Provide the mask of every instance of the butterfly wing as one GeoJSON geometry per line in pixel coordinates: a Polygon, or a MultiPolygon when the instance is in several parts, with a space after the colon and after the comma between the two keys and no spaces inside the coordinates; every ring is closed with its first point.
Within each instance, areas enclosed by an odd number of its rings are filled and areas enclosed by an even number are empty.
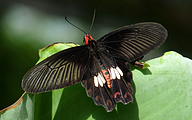
{"type": "MultiPolygon", "coordinates": [[[[157,23],[138,23],[140,24],[131,25],[120,28],[109,33],[105,35],[98,40],[97,41],[97,45],[98,51],[103,51],[105,50],[106,52],[101,52],[100,57],[104,64],[107,68],[108,70],[111,66],[114,69],[119,68],[121,72],[120,73],[119,70],[115,70],[119,72],[119,73],[115,72],[116,76],[118,74],[122,76],[120,77],[115,77],[115,79],[111,79],[112,86],[109,92],[112,96],[113,96],[111,101],[115,101],[114,106],[116,102],[121,102],[125,104],[126,104],[133,101],[133,96],[132,98],[133,91],[131,83],[132,79],[132,74],[130,70],[130,66],[128,62],[131,62],[140,58],[156,47],[162,44],[165,40],[167,36],[167,32],[165,28],[161,25],[157,23]],[[108,65],[109,61],[110,56],[113,58],[110,58],[115,60],[114,65],[108,65]],[[105,54],[103,54],[107,52],[110,54],[111,55],[105,54]]],[[[108,110],[104,105],[103,105],[107,111],[108,110]]]]}
{"type": "Polygon", "coordinates": [[[149,22],[145,22],[147,23],[140,23],[123,27],[115,30],[105,35],[98,40],[97,39],[98,46],[103,47],[104,47],[111,52],[114,56],[115,57],[122,58],[129,62],[131,62],[141,57],[158,46],[162,44],[165,40],[167,36],[167,30],[161,25],[157,23],[149,22]]]}
{"type": "Polygon", "coordinates": [[[99,50],[97,53],[98,56],[93,55],[90,54],[89,62],[88,64],[89,68],[84,75],[82,82],[82,86],[86,89],[88,97],[92,97],[96,105],[102,105],[108,112],[113,110],[115,107],[117,102],[121,102],[125,104],[126,104],[133,101],[132,94],[133,92],[131,84],[132,79],[132,75],[130,70],[129,63],[123,63],[125,62],[121,59],[120,59],[116,62],[112,55],[104,48],[99,48],[99,50]],[[109,87],[107,83],[107,79],[106,75],[109,75],[112,86],[111,88],[109,87]],[[122,70],[117,70],[117,66],[121,69],[122,70]],[[103,84],[100,82],[104,80],[103,84]],[[128,66],[124,66],[127,65],[128,64],[128,66]],[[102,72],[105,71],[107,72],[102,72]],[[97,79],[94,78],[96,77],[97,79]]]}
{"type": "Polygon", "coordinates": [[[87,95],[87,96],[92,97],[96,105],[100,105],[104,106],[104,107],[108,112],[114,109],[116,105],[115,101],[114,100],[111,92],[109,88],[108,88],[106,83],[105,82],[102,86],[100,85],[96,85],[95,80],[94,82],[94,77],[98,76],[99,73],[104,81],[105,80],[104,76],[102,74],[100,67],[98,63],[98,59],[93,55],[90,55],[88,66],[90,66],[87,68],[89,68],[86,72],[83,78],[82,82],[82,86],[86,89],[87,95]]]}
{"type": "Polygon", "coordinates": [[[22,89],[30,93],[39,93],[49,91],[56,89],[58,89],[75,84],[81,81],[87,66],[87,60],[84,58],[88,58],[89,54],[87,49],[86,46],[76,46],[78,47],[73,47],[59,52],[47,58],[36,65],[27,72],[23,78],[22,83],[22,89]]]}
{"type": "Polygon", "coordinates": [[[126,104],[133,101],[133,96],[132,98],[133,90],[131,84],[132,79],[132,75],[130,70],[130,66],[129,63],[122,59],[116,58],[116,59],[111,55],[110,54],[106,49],[105,51],[102,47],[103,50],[99,49],[100,53],[99,56],[103,64],[108,71],[111,79],[110,79],[112,86],[111,84],[110,92],[112,97],[116,103],[121,102],[125,104],[126,104]]]}
{"type": "Polygon", "coordinates": [[[121,102],[125,104],[130,103],[128,102],[133,102],[133,96],[132,98],[133,91],[132,84],[131,86],[132,78],[132,74],[131,72],[129,63],[122,59],[118,59],[117,57],[116,61],[117,65],[121,70],[123,73],[123,77],[122,75],[120,79],[116,79],[112,80],[112,89],[111,89],[114,96],[115,101],[117,102],[121,102]]]}

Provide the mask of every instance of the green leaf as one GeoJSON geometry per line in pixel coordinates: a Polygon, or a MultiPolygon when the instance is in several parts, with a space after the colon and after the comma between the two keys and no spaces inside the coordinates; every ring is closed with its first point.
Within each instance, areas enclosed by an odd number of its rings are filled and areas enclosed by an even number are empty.
{"type": "Polygon", "coordinates": [[[46,58],[56,53],[65,49],[72,48],[70,47],[80,46],[78,44],[72,43],[54,43],[52,44],[47,46],[39,50],[39,59],[37,63],[36,64],[40,62],[46,58]]]}
{"type": "Polygon", "coordinates": [[[133,72],[133,77],[136,88],[135,89],[136,93],[135,95],[137,104],[138,104],[139,113],[139,117],[140,119],[151,120],[160,120],[164,119],[166,120],[171,119],[176,120],[188,120],[192,119],[191,112],[192,114],[192,106],[191,108],[192,102],[192,82],[191,78],[192,74],[192,61],[189,59],[182,56],[175,52],[166,52],[162,57],[148,61],[147,63],[151,66],[149,69],[145,70],[139,70],[141,71],[135,70],[133,72]]]}
{"type": "MultiPolygon", "coordinates": [[[[126,105],[118,102],[116,109],[111,112],[107,113],[102,106],[96,106],[91,98],[87,97],[85,89],[79,84],[68,87],[50,92],[39,94],[35,94],[35,100],[28,97],[24,97],[22,103],[17,107],[11,110],[5,112],[1,114],[0,118],[4,118],[4,116],[13,116],[13,118],[18,119],[18,114],[23,116],[28,112],[28,119],[42,120],[43,119],[52,119],[57,120],[64,119],[68,120],[75,119],[80,120],[87,119],[91,120],[95,119],[104,120],[109,119],[113,120],[122,119],[139,120],[137,119],[145,120],[149,120],[176,119],[181,120],[192,119],[191,113],[192,113],[191,101],[192,97],[192,85],[191,81],[192,71],[192,62],[190,59],[186,58],[175,52],[171,51],[166,53],[161,57],[147,61],[145,62],[151,66],[146,69],[138,69],[133,66],[132,65],[133,81],[132,83],[134,91],[134,102],[126,105]],[[21,110],[19,106],[23,105],[24,101],[33,101],[29,107],[27,105],[24,113],[24,109],[21,110]],[[34,106],[34,112],[31,112],[32,108],[30,107],[34,106]],[[10,111],[17,111],[17,115],[12,112],[10,111]]],[[[49,50],[49,47],[45,48],[49,50]]]]}
{"type": "Polygon", "coordinates": [[[0,114],[0,120],[33,120],[34,118],[34,95],[30,94],[26,94],[23,96],[23,100],[22,101],[17,107],[10,110],[5,111],[5,112],[0,114]]]}

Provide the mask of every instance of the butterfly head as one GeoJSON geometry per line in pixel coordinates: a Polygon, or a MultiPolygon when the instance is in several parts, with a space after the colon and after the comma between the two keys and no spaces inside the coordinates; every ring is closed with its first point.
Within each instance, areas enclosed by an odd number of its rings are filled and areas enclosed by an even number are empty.
{"type": "Polygon", "coordinates": [[[86,34],[84,38],[85,44],[85,45],[89,44],[90,41],[94,40],[91,35],[87,34],[86,34]]]}

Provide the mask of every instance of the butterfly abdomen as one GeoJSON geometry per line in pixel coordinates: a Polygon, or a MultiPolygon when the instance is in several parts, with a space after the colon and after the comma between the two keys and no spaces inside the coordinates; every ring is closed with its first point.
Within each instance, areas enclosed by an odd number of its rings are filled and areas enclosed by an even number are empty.
{"type": "Polygon", "coordinates": [[[104,77],[107,82],[108,89],[109,88],[111,88],[112,87],[110,75],[108,69],[107,70],[105,66],[101,60],[98,61],[98,62],[104,77]]]}

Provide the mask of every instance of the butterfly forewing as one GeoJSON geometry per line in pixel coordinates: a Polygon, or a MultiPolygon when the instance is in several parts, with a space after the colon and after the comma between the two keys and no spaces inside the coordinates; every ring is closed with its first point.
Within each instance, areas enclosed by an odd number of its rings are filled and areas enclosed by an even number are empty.
{"type": "Polygon", "coordinates": [[[88,58],[88,51],[86,47],[84,46],[78,46],[76,47],[70,48],[59,52],[51,56],[39,63],[28,71],[23,78],[22,83],[22,88],[26,91],[30,93],[37,93],[49,91],[56,89],[62,88],[66,86],[72,85],[81,81],[82,78],[84,73],[87,66],[87,62],[86,58],[88,58]]]}
{"type": "Polygon", "coordinates": [[[99,46],[102,46],[109,50],[114,57],[119,57],[126,60],[130,62],[135,60],[141,57],[158,46],[162,44],[165,40],[167,36],[167,32],[165,28],[161,25],[157,23],[149,22],[145,22],[147,23],[140,23],[123,27],[113,31],[107,34],[102,37],[97,41],[99,46]]]}

